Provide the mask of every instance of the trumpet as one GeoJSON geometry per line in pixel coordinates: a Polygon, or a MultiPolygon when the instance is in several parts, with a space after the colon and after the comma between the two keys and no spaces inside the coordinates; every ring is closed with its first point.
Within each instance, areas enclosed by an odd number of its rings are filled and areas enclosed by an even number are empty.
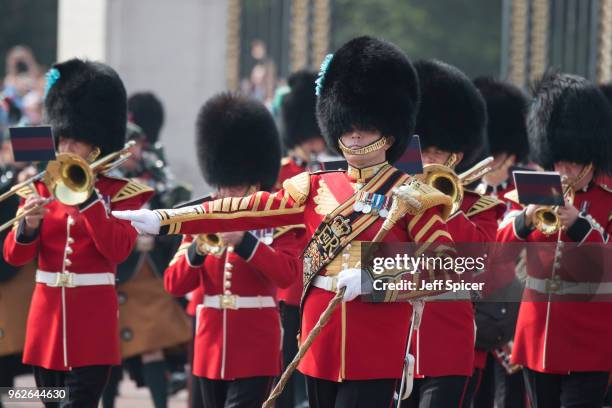
{"type": "Polygon", "coordinates": [[[31,213],[55,200],[67,205],[78,205],[86,201],[93,192],[96,180],[96,174],[104,174],[123,164],[131,155],[128,151],[136,142],[130,141],[120,150],[110,154],[90,164],[84,159],[74,153],[61,153],[57,155],[55,160],[50,161],[44,171],[14,186],[8,191],[0,196],[0,202],[28,188],[36,194],[34,183],[41,180],[47,187],[52,196],[44,200],[41,204],[21,213],[1,226],[0,232],[31,213]]]}
{"type": "Polygon", "coordinates": [[[464,186],[470,184],[480,178],[491,170],[490,163],[495,159],[490,156],[479,162],[466,171],[458,175],[452,168],[456,161],[456,157],[453,153],[444,164],[428,164],[423,166],[424,169],[423,174],[417,176],[417,179],[435,188],[444,194],[450,197],[452,202],[451,214],[455,213],[460,207],[463,200],[464,192],[464,186]]]}
{"type": "MultiPolygon", "coordinates": [[[[559,206],[545,206],[536,208],[532,216],[534,227],[547,236],[557,233],[561,228],[561,222],[558,214],[559,206]]],[[[568,183],[566,175],[562,177],[563,191],[563,198],[569,205],[573,205],[575,194],[574,188],[586,175],[592,168],[592,164],[584,167],[576,178],[572,183],[568,183]]]]}
{"type": "Polygon", "coordinates": [[[220,235],[215,233],[209,233],[207,234],[200,234],[196,236],[196,241],[199,249],[202,254],[206,254],[219,255],[227,248],[220,235]]]}

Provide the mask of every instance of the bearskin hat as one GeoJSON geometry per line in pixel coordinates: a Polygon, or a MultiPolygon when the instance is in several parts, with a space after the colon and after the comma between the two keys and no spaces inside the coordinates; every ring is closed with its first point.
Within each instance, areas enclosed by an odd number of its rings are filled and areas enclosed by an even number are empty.
{"type": "Polygon", "coordinates": [[[422,60],[415,63],[415,68],[419,78],[421,97],[421,104],[417,117],[416,132],[420,137],[422,150],[432,146],[442,150],[455,153],[464,153],[463,162],[469,162],[479,155],[486,142],[485,136],[486,128],[486,105],[479,91],[468,77],[457,68],[437,60],[422,60]]]}
{"type": "Polygon", "coordinates": [[[287,94],[283,96],[280,106],[281,120],[280,126],[282,142],[285,148],[291,149],[310,139],[321,138],[322,135],[317,122],[315,110],[316,104],[316,97],[314,89],[314,85],[316,80],[316,73],[304,70],[293,73],[289,78],[288,83],[290,90],[287,94]]]}
{"type": "Polygon", "coordinates": [[[394,144],[386,151],[386,157],[389,162],[393,162],[399,158],[405,149],[413,133],[419,101],[419,91],[417,75],[408,57],[397,47],[391,43],[365,36],[353,39],[341,47],[327,64],[322,65],[318,86],[317,117],[319,125],[330,147],[339,151],[338,140],[342,135],[355,129],[378,130],[385,136],[393,136],[394,144]]]}
{"type": "Polygon", "coordinates": [[[489,153],[493,155],[505,153],[510,155],[514,154],[518,162],[522,162],[527,159],[529,148],[526,125],[526,117],[528,105],[527,95],[520,89],[512,84],[487,77],[479,77],[473,81],[485,100],[487,113],[487,134],[489,153]]]}
{"type": "Polygon", "coordinates": [[[280,140],[274,120],[265,106],[255,99],[235,93],[221,93],[210,98],[199,111],[196,126],[196,146],[200,167],[206,182],[214,186],[232,186],[261,184],[261,190],[269,190],[274,184],[277,178],[280,166],[281,153],[280,140]]]}
{"type": "Polygon", "coordinates": [[[46,122],[52,127],[54,136],[57,138],[61,136],[81,141],[99,147],[103,156],[122,148],[125,142],[127,115],[127,101],[126,92],[122,81],[116,72],[109,66],[101,63],[77,59],[72,59],[61,63],[55,63],[47,75],[47,93],[44,103],[46,122]]]}
{"type": "Polygon", "coordinates": [[[159,133],[164,122],[164,109],[160,100],[152,92],[141,92],[131,95],[128,99],[128,108],[129,120],[140,127],[145,134],[149,143],[153,146],[159,139],[159,133]]]}
{"type": "Polygon", "coordinates": [[[589,81],[578,76],[549,71],[533,87],[533,100],[528,113],[527,126],[531,152],[534,160],[546,169],[552,169],[555,162],[566,161],[584,164],[593,163],[598,173],[612,173],[612,110],[608,101],[599,88],[589,81]]]}

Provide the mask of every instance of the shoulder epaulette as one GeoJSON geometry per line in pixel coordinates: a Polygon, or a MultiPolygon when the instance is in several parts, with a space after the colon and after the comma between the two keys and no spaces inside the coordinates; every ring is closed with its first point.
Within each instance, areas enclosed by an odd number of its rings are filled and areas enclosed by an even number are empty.
{"type": "Polygon", "coordinates": [[[283,166],[287,165],[291,162],[291,158],[289,157],[283,157],[281,160],[281,166],[283,166]]]}
{"type": "Polygon", "coordinates": [[[518,197],[518,193],[516,189],[513,189],[504,194],[504,196],[503,197],[512,202],[520,205],[519,199],[518,197]]]}
{"type": "Polygon", "coordinates": [[[306,200],[310,192],[310,175],[308,172],[304,172],[288,179],[283,182],[283,187],[287,192],[292,199],[299,205],[303,204],[306,200]]]}
{"type": "Polygon", "coordinates": [[[148,186],[131,180],[125,179],[120,179],[128,182],[111,198],[111,203],[113,203],[131,198],[147,192],[153,192],[154,190],[148,186]]]}
{"type": "Polygon", "coordinates": [[[300,228],[305,228],[305,224],[296,224],[294,225],[284,226],[276,228],[273,237],[275,239],[279,237],[292,230],[300,228]]]}
{"type": "Polygon", "coordinates": [[[469,208],[466,214],[467,217],[471,217],[477,214],[504,203],[502,201],[490,196],[485,195],[481,195],[479,199],[469,208]]]}

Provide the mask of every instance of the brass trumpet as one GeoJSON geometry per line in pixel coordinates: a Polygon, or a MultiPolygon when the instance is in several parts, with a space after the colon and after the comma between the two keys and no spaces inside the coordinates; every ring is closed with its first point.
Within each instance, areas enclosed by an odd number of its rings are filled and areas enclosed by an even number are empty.
{"type": "Polygon", "coordinates": [[[455,213],[460,207],[463,200],[464,192],[464,185],[468,185],[480,178],[491,170],[490,163],[495,159],[490,156],[481,161],[466,171],[458,175],[452,168],[456,161],[456,157],[453,153],[445,164],[428,164],[423,166],[424,168],[423,174],[417,175],[417,179],[435,188],[452,199],[452,203],[451,214],[455,213]]]}
{"type": "Polygon", "coordinates": [[[104,174],[123,164],[131,155],[128,151],[136,142],[130,141],[119,151],[110,154],[90,164],[78,155],[71,153],[61,153],[57,155],[55,160],[49,162],[44,171],[14,186],[8,191],[0,196],[0,202],[16,194],[20,191],[28,188],[36,194],[34,183],[40,180],[46,185],[52,196],[39,205],[21,213],[1,226],[0,232],[31,213],[55,200],[67,205],[77,205],[86,201],[93,192],[96,180],[96,174],[104,174]]]}
{"type": "Polygon", "coordinates": [[[219,255],[227,248],[220,235],[215,233],[209,233],[207,234],[200,234],[196,236],[196,241],[199,249],[202,254],[206,254],[219,255]]]}
{"type": "MultiPolygon", "coordinates": [[[[532,216],[534,227],[547,236],[557,233],[561,228],[561,222],[558,214],[559,206],[543,206],[536,209],[532,216]]],[[[564,202],[568,202],[570,206],[573,205],[575,194],[574,188],[586,175],[592,168],[592,164],[584,167],[576,178],[572,183],[568,183],[566,175],[562,177],[563,193],[564,202]]]]}
{"type": "MultiPolygon", "coordinates": [[[[561,228],[561,222],[558,213],[559,206],[543,206],[536,209],[533,214],[533,221],[534,227],[544,234],[545,236],[549,236],[558,232],[561,228]]],[[[574,196],[574,192],[569,185],[564,188],[563,197],[564,201],[568,201],[570,205],[573,205],[574,196]]]]}

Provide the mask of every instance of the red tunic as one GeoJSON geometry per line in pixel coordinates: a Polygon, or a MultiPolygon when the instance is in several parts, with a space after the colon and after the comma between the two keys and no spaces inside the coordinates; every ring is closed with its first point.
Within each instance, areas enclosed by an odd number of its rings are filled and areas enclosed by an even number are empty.
{"type": "MultiPolygon", "coordinates": [[[[197,376],[213,379],[232,380],[238,378],[261,376],[277,376],[280,371],[281,331],[278,307],[227,309],[201,307],[196,309],[198,322],[195,335],[193,373],[197,376]]],[[[297,278],[289,264],[300,250],[299,245],[304,229],[293,229],[275,239],[271,246],[258,242],[244,253],[238,249],[228,254],[227,261],[232,264],[230,291],[235,295],[247,297],[262,296],[274,297],[276,286],[287,286],[297,278]]],[[[210,255],[204,257],[194,254],[194,250],[183,247],[165,272],[164,281],[166,290],[176,296],[181,296],[200,287],[205,296],[221,295],[229,288],[224,288],[224,267],[227,251],[220,256],[210,255]]],[[[185,244],[193,242],[192,236],[188,235],[183,239],[185,244]]],[[[251,241],[255,239],[251,234],[251,241]]]]}
{"type": "MultiPolygon", "coordinates": [[[[424,309],[420,329],[416,331],[411,349],[416,359],[416,376],[447,376],[452,375],[471,376],[474,364],[474,355],[475,329],[473,305],[470,300],[455,300],[451,301],[435,301],[427,302],[424,309]]],[[[478,194],[466,190],[460,209],[447,220],[447,227],[455,242],[467,243],[474,242],[481,242],[486,243],[494,241],[497,228],[497,219],[503,214],[504,208],[502,203],[487,197],[482,197],[478,194]]]]}
{"type": "MultiPolygon", "coordinates": [[[[365,303],[358,298],[335,309],[330,319],[305,355],[299,366],[299,370],[306,375],[331,381],[376,379],[401,377],[411,312],[410,303],[365,303]]],[[[181,210],[157,210],[162,220],[162,233],[189,234],[220,231],[246,230],[285,225],[305,224],[307,235],[312,236],[324,217],[338,205],[328,187],[323,181],[323,175],[303,173],[284,182],[284,188],[275,193],[259,192],[245,198],[228,198],[181,210]]],[[[398,221],[385,237],[383,242],[412,241],[418,236],[419,242],[428,242],[434,245],[453,242],[440,215],[444,212],[441,205],[434,205],[416,216],[408,215],[398,221]]],[[[335,293],[312,286],[307,293],[303,304],[301,329],[302,339],[306,338],[335,293]]],[[[336,173],[337,182],[350,183],[357,181],[367,181],[365,191],[373,191],[384,183],[395,170],[388,163],[359,170],[350,168],[348,173],[336,173]]],[[[384,221],[380,218],[353,239],[357,241],[372,240],[384,221]]],[[[327,271],[324,267],[320,274],[325,275],[327,271]]]]}
{"type": "MultiPolygon", "coordinates": [[[[296,258],[294,263],[299,273],[295,282],[286,288],[279,288],[277,291],[277,299],[293,306],[299,306],[301,295],[303,290],[302,269],[302,261],[296,258]]],[[[305,166],[298,165],[294,159],[289,157],[287,157],[282,160],[278,179],[275,185],[275,190],[281,189],[284,181],[301,173],[306,170],[305,166]]],[[[302,250],[305,248],[308,242],[307,238],[305,234],[300,234],[304,237],[302,245],[302,250]]]]}
{"type": "MultiPolygon", "coordinates": [[[[575,371],[612,371],[612,302],[524,301],[528,298],[547,296],[526,287],[519,313],[512,357],[513,363],[523,365],[533,370],[546,373],[566,374],[575,371]]],[[[575,196],[574,205],[579,209],[586,200],[590,203],[588,213],[601,227],[585,220],[576,222],[587,226],[578,234],[574,224],[569,230],[561,232],[560,242],[572,242],[603,243],[609,252],[608,238],[612,231],[611,213],[612,203],[611,188],[591,183],[587,191],[578,191],[575,196]]],[[[537,230],[530,232],[521,230],[521,214],[498,230],[498,238],[499,242],[556,243],[557,233],[547,237],[537,230]]],[[[527,244],[527,276],[542,279],[552,278],[552,256],[545,261],[540,268],[535,268],[534,253],[527,244]]],[[[558,271],[561,280],[573,280],[571,276],[563,275],[568,272],[562,267],[558,271]]],[[[580,271],[581,275],[602,272],[588,269],[580,271]]]]}
{"type": "MultiPolygon", "coordinates": [[[[96,186],[102,199],[95,201],[83,209],[63,205],[55,200],[47,206],[48,212],[42,221],[38,235],[34,241],[27,243],[18,242],[15,228],[8,234],[4,246],[4,258],[13,265],[23,265],[37,257],[39,270],[48,272],[97,273],[115,273],[116,265],[126,259],[132,250],[136,240],[136,233],[129,223],[109,216],[106,203],[110,202],[110,210],[132,210],[140,208],[152,195],[151,189],[126,180],[99,176],[96,186]]],[[[26,340],[23,358],[24,363],[55,370],[69,370],[73,367],[120,364],[118,335],[118,308],[115,287],[111,285],[68,287],[52,287],[37,282],[33,295],[26,328],[26,340]]],[[[37,191],[43,198],[50,195],[43,183],[36,183],[37,191]]]]}

